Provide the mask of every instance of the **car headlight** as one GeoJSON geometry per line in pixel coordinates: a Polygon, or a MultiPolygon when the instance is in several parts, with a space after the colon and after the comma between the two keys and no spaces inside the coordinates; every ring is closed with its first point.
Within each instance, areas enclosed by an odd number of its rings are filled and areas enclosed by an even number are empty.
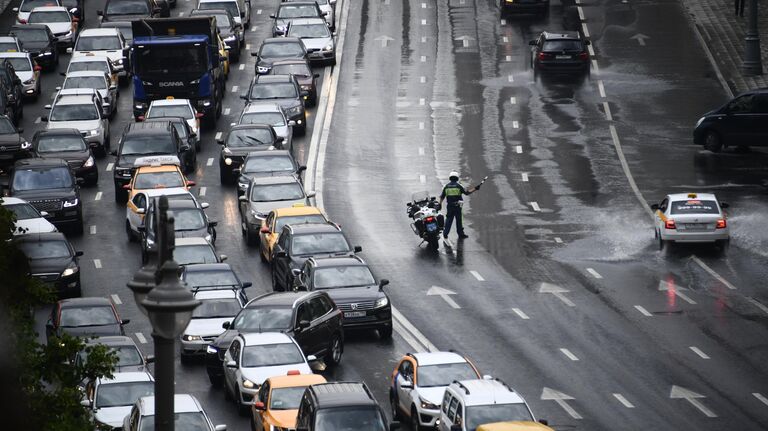
{"type": "Polygon", "coordinates": [[[208,345],[206,349],[206,353],[211,354],[218,354],[218,350],[217,348],[210,345],[208,345]]]}
{"type": "Polygon", "coordinates": [[[79,267],[73,264],[62,272],[61,277],[67,277],[72,275],[78,272],[79,271],[79,267]]]}
{"type": "Polygon", "coordinates": [[[87,168],[94,166],[94,164],[95,162],[93,157],[92,156],[88,156],[90,157],[83,163],[82,167],[87,168]]]}
{"type": "Polygon", "coordinates": [[[223,153],[226,154],[231,154],[231,149],[228,147],[224,147],[223,149],[223,153]]]}
{"type": "Polygon", "coordinates": [[[380,308],[385,306],[389,304],[389,301],[387,297],[386,296],[376,300],[375,304],[375,308],[380,308]]]}
{"type": "Polygon", "coordinates": [[[268,73],[270,68],[265,66],[257,66],[257,69],[258,73],[262,73],[263,74],[268,73]]]}
{"type": "Polygon", "coordinates": [[[226,159],[225,157],[224,163],[228,166],[232,165],[232,161],[233,162],[231,158],[227,157],[226,159]]]}
{"type": "Polygon", "coordinates": [[[120,58],[122,59],[118,59],[115,63],[118,65],[123,65],[124,63],[124,59],[120,58]]]}
{"type": "Polygon", "coordinates": [[[75,197],[75,198],[68,199],[64,201],[63,206],[64,207],[66,208],[73,207],[77,206],[79,202],[78,198],[75,197]]]}
{"type": "Polygon", "coordinates": [[[420,404],[422,409],[435,410],[436,410],[440,407],[437,405],[424,400],[422,400],[420,404]]]}
{"type": "Polygon", "coordinates": [[[707,117],[701,117],[697,122],[695,127],[699,127],[701,124],[706,118],[707,117]]]}
{"type": "Polygon", "coordinates": [[[25,141],[21,144],[21,149],[23,150],[27,150],[31,148],[31,144],[29,142],[25,141]]]}
{"type": "Polygon", "coordinates": [[[244,379],[243,382],[243,386],[244,388],[253,389],[256,385],[251,381],[247,379],[244,379]]]}
{"type": "Polygon", "coordinates": [[[333,50],[334,47],[332,43],[331,43],[327,45],[323,48],[325,51],[329,51],[333,50]]]}
{"type": "Polygon", "coordinates": [[[99,129],[92,129],[94,130],[89,130],[88,132],[90,136],[97,136],[99,133],[100,132],[99,129]]]}
{"type": "Polygon", "coordinates": [[[266,218],[266,214],[258,211],[252,210],[251,211],[251,215],[259,219],[263,219],[262,220],[266,218]]]}
{"type": "Polygon", "coordinates": [[[185,334],[182,336],[182,340],[185,341],[201,341],[202,339],[202,337],[198,335],[191,335],[185,334]]]}

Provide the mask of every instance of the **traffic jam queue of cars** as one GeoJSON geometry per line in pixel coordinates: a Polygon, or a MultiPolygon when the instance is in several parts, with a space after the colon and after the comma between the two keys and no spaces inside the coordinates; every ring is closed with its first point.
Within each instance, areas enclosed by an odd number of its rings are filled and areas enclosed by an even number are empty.
{"type": "MultiPolygon", "coordinates": [[[[307,107],[318,103],[316,66],[335,65],[335,0],[280,2],[273,15],[272,35],[251,53],[257,60],[240,119],[218,134],[220,182],[233,188],[244,242],[255,248],[271,275],[271,292],[248,297],[245,292],[253,284],[242,279],[216,250],[217,222],[206,215],[208,205],[191,192],[201,141],[201,127],[214,128],[220,115],[230,63],[239,61],[251,20],[249,0],[200,0],[188,18],[168,18],[169,4],[161,0],[107,0],[99,28],[84,28],[83,1],[24,0],[17,10],[17,22],[0,41],[0,166],[9,178],[2,205],[17,216],[16,243],[29,259],[33,276],[53,286],[61,298],[53,307],[45,331],[49,338],[64,333],[91,338],[89,343],[103,343],[119,354],[115,376],[84,382],[83,401],[100,427],[145,430],[153,427],[153,378],[146,366],[154,359],[144,355],[122,328],[130,322],[121,318],[110,298],[81,297],[80,255],[64,233],[82,234],[84,211],[79,189],[109,180],[99,176],[94,158],[115,156],[111,175],[117,203],[125,205],[124,229],[128,240],[139,245],[143,264],[157,246],[156,211],[159,196],[166,196],[175,221],[175,259],[183,268],[180,278],[200,302],[179,342],[180,361],[203,360],[209,380],[250,420],[253,431],[294,430],[388,430],[408,421],[411,430],[486,431],[549,429],[544,420],[537,420],[523,398],[506,383],[481,373],[468,357],[452,352],[408,353],[399,360],[389,379],[389,419],[364,382],[330,382],[312,371],[340,366],[346,330],[374,330],[382,340],[393,337],[392,314],[386,279],[376,279],[360,251],[322,209],[311,205],[314,192],[303,188],[302,173],[306,168],[294,158],[293,136],[306,133],[307,107]],[[72,53],[63,82],[46,107],[45,127],[27,141],[18,125],[25,101],[39,97],[43,69],[55,69],[63,52],[72,53]],[[117,111],[120,86],[132,83],[134,122],[114,131],[109,123],[117,111]]],[[[715,242],[725,248],[730,237],[723,204],[712,194],[670,194],[651,207],[656,213],[655,235],[660,248],[671,242],[715,242]]],[[[588,73],[588,62],[582,62],[588,41],[573,33],[544,33],[531,43],[532,67],[542,72],[565,67],[588,73]]],[[[192,395],[176,394],[176,420],[178,429],[223,430],[225,425],[214,426],[200,402],[192,395]]],[[[88,360],[83,352],[74,361],[88,360]]]]}

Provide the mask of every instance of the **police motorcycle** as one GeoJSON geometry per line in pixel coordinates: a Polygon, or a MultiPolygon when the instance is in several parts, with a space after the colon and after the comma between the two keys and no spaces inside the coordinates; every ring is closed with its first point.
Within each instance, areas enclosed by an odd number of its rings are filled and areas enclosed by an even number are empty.
{"type": "Polygon", "coordinates": [[[412,194],[412,201],[406,204],[408,216],[413,220],[411,227],[414,232],[422,241],[427,243],[429,248],[436,250],[439,246],[439,242],[440,236],[444,228],[444,215],[439,212],[441,208],[440,204],[435,196],[430,196],[428,191],[421,191],[412,194]]]}

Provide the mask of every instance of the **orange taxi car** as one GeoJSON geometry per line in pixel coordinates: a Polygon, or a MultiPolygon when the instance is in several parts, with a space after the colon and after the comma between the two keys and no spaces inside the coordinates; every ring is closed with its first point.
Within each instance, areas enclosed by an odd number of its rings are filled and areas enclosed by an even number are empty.
{"type": "Polygon", "coordinates": [[[263,383],[255,399],[252,408],[252,415],[253,431],[271,431],[277,429],[284,430],[295,429],[299,405],[307,386],[327,382],[323,376],[316,374],[301,374],[297,371],[289,371],[288,375],[270,377],[263,383]]]}
{"type": "Polygon", "coordinates": [[[129,183],[122,187],[129,192],[128,199],[130,201],[136,193],[143,191],[154,189],[160,189],[183,188],[187,190],[196,185],[194,181],[187,180],[180,167],[180,160],[175,156],[151,156],[147,157],[139,157],[134,163],[135,171],[129,183]]]}
{"type": "MultiPolygon", "coordinates": [[[[326,223],[329,221],[327,217],[319,208],[310,206],[296,206],[292,207],[282,208],[271,211],[262,223],[259,235],[259,242],[260,256],[263,262],[271,262],[273,248],[277,241],[279,234],[285,225],[293,224],[312,223],[326,223]]],[[[252,244],[253,240],[250,238],[246,238],[248,243],[252,244]]]]}

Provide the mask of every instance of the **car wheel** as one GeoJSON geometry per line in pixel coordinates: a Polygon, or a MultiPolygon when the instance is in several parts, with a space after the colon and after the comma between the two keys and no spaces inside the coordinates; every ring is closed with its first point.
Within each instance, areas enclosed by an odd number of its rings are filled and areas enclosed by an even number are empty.
{"type": "Polygon", "coordinates": [[[393,327],[391,325],[389,326],[383,326],[379,328],[378,327],[378,332],[381,339],[384,340],[391,340],[393,331],[393,327]]]}
{"type": "Polygon", "coordinates": [[[417,412],[415,407],[411,407],[411,415],[410,420],[411,430],[414,431],[420,431],[424,428],[420,426],[418,412],[417,412]]]}
{"type": "Polygon", "coordinates": [[[259,239],[258,235],[253,233],[252,229],[251,229],[246,226],[246,242],[248,246],[253,246],[258,245],[259,239]]]}
{"type": "Polygon", "coordinates": [[[720,248],[722,252],[723,252],[727,251],[729,247],[730,241],[729,239],[724,239],[726,240],[720,240],[716,241],[716,246],[720,248]]]}
{"type": "Polygon", "coordinates": [[[217,387],[221,387],[223,384],[223,378],[220,376],[218,376],[208,373],[209,380],[212,386],[217,387]]]}
{"type": "Polygon", "coordinates": [[[402,420],[400,410],[398,405],[399,403],[398,399],[393,390],[390,396],[391,415],[393,421],[398,421],[402,420]]]}
{"type": "Polygon", "coordinates": [[[260,259],[262,263],[268,264],[269,262],[265,255],[265,254],[264,250],[261,249],[261,245],[259,251],[259,253],[260,259]]]}
{"type": "Polygon", "coordinates": [[[326,355],[325,362],[327,366],[332,368],[337,366],[341,363],[343,348],[341,338],[338,334],[333,337],[331,341],[328,354],[326,355]]]}
{"type": "Polygon", "coordinates": [[[704,139],[704,148],[714,153],[720,152],[723,147],[723,143],[721,137],[717,132],[711,130],[706,132],[704,139]]]}
{"type": "Polygon", "coordinates": [[[281,287],[278,282],[276,274],[276,270],[273,268],[271,272],[272,285],[273,291],[282,291],[281,287]]]}

